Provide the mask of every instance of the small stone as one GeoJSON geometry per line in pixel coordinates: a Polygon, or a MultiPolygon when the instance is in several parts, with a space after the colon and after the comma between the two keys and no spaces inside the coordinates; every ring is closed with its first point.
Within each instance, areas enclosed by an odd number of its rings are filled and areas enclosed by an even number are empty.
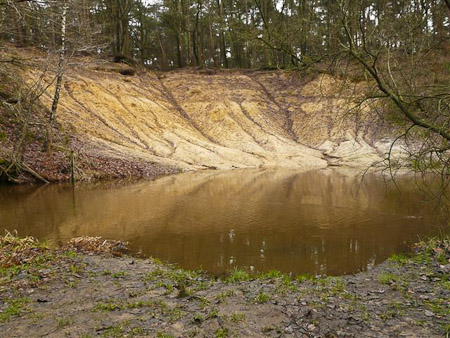
{"type": "Polygon", "coordinates": [[[289,326],[285,328],[284,332],[288,334],[292,334],[294,331],[292,327],[290,326],[289,326]]]}
{"type": "Polygon", "coordinates": [[[316,328],[317,327],[313,324],[309,324],[307,327],[308,330],[310,331],[314,331],[316,328]]]}
{"type": "Polygon", "coordinates": [[[425,310],[425,316],[430,317],[434,316],[433,312],[429,311],[430,310],[425,310]]]}
{"type": "Polygon", "coordinates": [[[22,271],[21,272],[17,274],[15,278],[20,280],[22,279],[26,279],[27,277],[27,273],[26,273],[22,271]]]}

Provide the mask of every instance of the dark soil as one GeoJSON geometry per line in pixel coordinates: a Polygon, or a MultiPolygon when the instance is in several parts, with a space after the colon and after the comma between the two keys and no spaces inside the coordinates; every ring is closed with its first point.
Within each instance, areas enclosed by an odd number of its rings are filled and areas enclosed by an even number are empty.
{"type": "Polygon", "coordinates": [[[412,257],[396,256],[367,272],[341,277],[322,277],[300,276],[293,278],[274,271],[262,276],[250,276],[242,271],[233,271],[227,279],[217,280],[204,273],[187,271],[161,264],[156,260],[78,252],[71,249],[45,251],[45,259],[36,258],[42,266],[33,269],[22,266],[3,268],[0,283],[0,335],[6,337],[38,336],[61,337],[91,337],[95,336],[124,337],[140,336],[161,337],[334,337],[442,337],[449,333],[450,314],[449,245],[435,241],[424,246],[412,257]]]}

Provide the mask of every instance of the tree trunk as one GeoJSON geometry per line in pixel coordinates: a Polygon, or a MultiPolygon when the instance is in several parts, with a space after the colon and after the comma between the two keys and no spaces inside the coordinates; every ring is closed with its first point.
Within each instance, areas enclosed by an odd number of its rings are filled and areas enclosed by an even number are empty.
{"type": "Polygon", "coordinates": [[[63,76],[64,71],[65,51],[66,20],[67,9],[67,5],[66,0],[64,0],[62,12],[61,17],[61,47],[59,55],[59,60],[57,72],[56,84],[55,93],[53,99],[50,115],[47,134],[47,153],[50,154],[51,153],[53,138],[53,125],[56,118],[56,114],[59,100],[61,87],[63,76]]]}
{"type": "Polygon", "coordinates": [[[222,61],[225,68],[228,68],[228,64],[226,48],[225,39],[224,29],[223,8],[222,0],[217,0],[218,10],[219,8],[220,26],[220,48],[222,61]]]}

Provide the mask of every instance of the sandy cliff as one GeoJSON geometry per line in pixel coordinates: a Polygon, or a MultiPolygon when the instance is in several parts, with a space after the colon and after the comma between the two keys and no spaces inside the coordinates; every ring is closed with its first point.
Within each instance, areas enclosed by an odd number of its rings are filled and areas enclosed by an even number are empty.
{"type": "MultiPolygon", "coordinates": [[[[158,74],[140,68],[136,70],[127,65],[89,58],[74,58],[65,73],[57,117],[58,130],[62,133],[56,143],[69,139],[75,146],[83,178],[100,177],[147,176],[157,172],[166,172],[166,168],[178,168],[182,170],[278,167],[307,169],[334,166],[365,168],[382,160],[394,133],[391,127],[372,110],[364,109],[356,114],[350,108],[358,101],[355,94],[362,93],[362,83],[344,83],[325,73],[306,74],[294,72],[272,71],[203,70],[187,69],[158,74]],[[98,175],[100,165],[103,173],[98,175]]],[[[50,180],[67,179],[69,161],[64,156],[48,158],[39,142],[29,146],[25,158],[32,167],[50,180]],[[46,173],[49,161],[54,168],[46,173]]],[[[16,72],[31,87],[43,73],[39,66],[47,62],[35,51],[12,50],[15,57],[33,60],[25,67],[8,66],[9,75],[16,72]]],[[[51,85],[41,98],[42,119],[46,118],[46,107],[50,107],[53,98],[54,72],[46,71],[43,84],[51,85]]],[[[7,159],[7,149],[14,147],[13,132],[9,132],[2,154],[7,159]]],[[[45,129],[35,131],[36,140],[45,139],[45,129]]],[[[15,123],[12,114],[8,121],[15,123]]],[[[9,58],[10,50],[3,58],[9,58]]]]}
{"type": "Polygon", "coordinates": [[[348,115],[348,96],[338,88],[339,83],[327,75],[318,75],[307,80],[280,72],[211,72],[190,70],[169,72],[159,76],[151,72],[145,72],[132,76],[121,75],[115,68],[122,65],[92,66],[83,65],[71,69],[66,75],[58,119],[63,126],[78,135],[92,148],[109,156],[125,159],[131,157],[141,160],[172,165],[185,169],[216,168],[220,169],[271,166],[296,167],[324,167],[330,164],[361,167],[367,166],[381,159],[382,152],[373,145],[381,139],[382,122],[369,117],[348,115]]]}

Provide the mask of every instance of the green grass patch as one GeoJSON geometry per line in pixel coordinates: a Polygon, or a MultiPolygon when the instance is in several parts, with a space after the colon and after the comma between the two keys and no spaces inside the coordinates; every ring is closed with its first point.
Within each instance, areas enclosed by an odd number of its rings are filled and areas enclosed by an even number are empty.
{"type": "Polygon", "coordinates": [[[303,275],[298,275],[296,278],[297,281],[301,283],[308,281],[314,282],[318,279],[316,277],[310,274],[301,274],[303,275]]]}
{"type": "Polygon", "coordinates": [[[391,261],[396,263],[400,265],[405,265],[409,262],[409,258],[406,255],[402,254],[394,254],[388,259],[391,261]]]}
{"type": "Polygon", "coordinates": [[[424,302],[427,308],[435,314],[442,316],[445,316],[450,315],[450,307],[447,300],[440,298],[437,298],[424,302]]]}
{"type": "Polygon", "coordinates": [[[202,314],[198,313],[197,313],[193,315],[191,322],[195,324],[199,324],[203,323],[205,319],[202,314]]]}
{"type": "Polygon", "coordinates": [[[212,309],[208,314],[205,319],[219,318],[217,317],[219,317],[219,313],[218,313],[217,309],[212,309]]]}
{"type": "Polygon", "coordinates": [[[244,313],[240,313],[236,312],[231,315],[231,320],[232,322],[237,323],[245,320],[246,317],[244,313]]]}
{"type": "Polygon", "coordinates": [[[222,303],[229,297],[234,296],[234,294],[235,294],[233,290],[225,290],[227,291],[222,291],[216,298],[218,303],[222,303]]]}
{"type": "Polygon", "coordinates": [[[215,331],[215,337],[218,338],[224,338],[229,337],[229,329],[227,328],[221,328],[215,331]]]}
{"type": "Polygon", "coordinates": [[[57,326],[61,328],[69,325],[73,324],[73,320],[71,318],[63,317],[58,319],[57,320],[57,326]]]}
{"type": "Polygon", "coordinates": [[[95,310],[108,311],[112,311],[121,310],[124,308],[123,305],[116,303],[109,302],[107,303],[97,303],[95,307],[95,310]]]}
{"type": "Polygon", "coordinates": [[[244,271],[239,269],[235,268],[231,273],[225,280],[225,282],[229,283],[233,283],[246,281],[250,280],[250,275],[244,271]]]}
{"type": "Polygon", "coordinates": [[[392,273],[388,272],[383,272],[378,276],[378,280],[381,284],[388,285],[395,283],[397,283],[400,279],[400,277],[392,273]]]}
{"type": "Polygon", "coordinates": [[[122,278],[126,276],[126,273],[123,271],[118,271],[120,272],[113,273],[110,275],[114,278],[122,278]]]}
{"type": "Polygon", "coordinates": [[[402,303],[394,301],[390,303],[385,311],[380,317],[381,320],[384,321],[391,319],[400,317],[401,316],[403,312],[404,306],[402,303]]]}
{"type": "Polygon", "coordinates": [[[174,338],[174,336],[170,334],[163,332],[158,332],[157,334],[157,338],[174,338]]]}
{"type": "Polygon", "coordinates": [[[19,297],[21,298],[10,299],[7,303],[7,308],[0,313],[0,323],[6,322],[6,321],[10,320],[12,316],[20,315],[21,314],[27,311],[28,311],[27,306],[28,302],[29,304],[29,299],[25,297],[19,297]]]}
{"type": "Polygon", "coordinates": [[[271,279],[276,278],[280,278],[285,276],[286,275],[277,270],[270,270],[269,272],[261,274],[258,275],[257,278],[262,279],[270,278],[271,279]]]}
{"type": "Polygon", "coordinates": [[[267,294],[263,292],[260,292],[255,298],[255,302],[259,304],[263,304],[268,302],[270,299],[270,295],[267,294]]]}

